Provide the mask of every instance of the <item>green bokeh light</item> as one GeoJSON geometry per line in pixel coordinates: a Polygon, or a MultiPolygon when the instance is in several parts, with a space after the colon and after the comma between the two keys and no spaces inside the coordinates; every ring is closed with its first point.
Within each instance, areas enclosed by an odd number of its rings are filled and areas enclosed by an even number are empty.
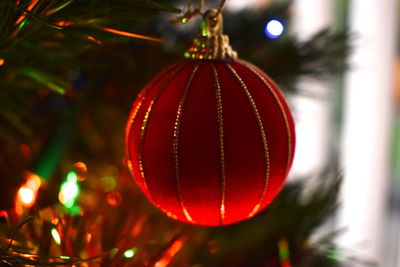
{"type": "Polygon", "coordinates": [[[61,239],[59,234],[57,230],[55,229],[57,228],[52,228],[51,233],[53,238],[57,245],[60,245],[61,243],[61,239]]]}
{"type": "Polygon", "coordinates": [[[124,253],[124,257],[127,258],[131,258],[135,255],[136,251],[133,247],[132,249],[126,250],[124,253]]]}
{"type": "Polygon", "coordinates": [[[59,196],[59,201],[74,215],[75,215],[79,214],[80,210],[80,209],[76,204],[76,200],[79,195],[80,191],[80,187],[78,181],[78,177],[76,173],[72,171],[67,174],[67,177],[65,181],[61,184],[59,196]]]}

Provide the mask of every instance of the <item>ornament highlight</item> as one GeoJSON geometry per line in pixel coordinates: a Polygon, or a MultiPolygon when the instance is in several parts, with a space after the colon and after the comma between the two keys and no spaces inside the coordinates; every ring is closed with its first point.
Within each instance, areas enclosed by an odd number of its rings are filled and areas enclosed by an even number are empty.
{"type": "Polygon", "coordinates": [[[292,116],[283,96],[272,80],[263,72],[248,62],[236,59],[236,53],[230,48],[227,37],[222,36],[222,16],[212,9],[204,15],[202,35],[195,40],[205,50],[189,50],[190,59],[181,61],[167,68],[145,87],[134,103],[127,125],[126,138],[127,164],[140,188],[154,205],[173,218],[184,222],[210,226],[227,225],[250,218],[265,208],[276,196],[282,187],[287,176],[293,159],[295,140],[294,124],[292,116]]]}

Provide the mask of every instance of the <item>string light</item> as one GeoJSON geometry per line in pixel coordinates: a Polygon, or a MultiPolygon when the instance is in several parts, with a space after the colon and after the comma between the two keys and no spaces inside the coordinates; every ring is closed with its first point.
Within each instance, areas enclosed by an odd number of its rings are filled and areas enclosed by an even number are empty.
{"type": "Polygon", "coordinates": [[[26,187],[21,187],[18,192],[18,196],[24,206],[29,206],[33,203],[34,197],[34,192],[30,189],[26,187]]]}
{"type": "Polygon", "coordinates": [[[283,23],[278,20],[274,19],[267,21],[267,23],[265,29],[265,34],[268,38],[275,39],[282,35],[284,31],[284,27],[283,23]]]}
{"type": "Polygon", "coordinates": [[[57,230],[55,229],[57,228],[52,228],[51,233],[53,238],[57,245],[60,245],[61,243],[61,239],[59,234],[57,230]]]}
{"type": "Polygon", "coordinates": [[[67,174],[67,176],[66,180],[61,186],[61,188],[58,197],[60,202],[67,208],[72,208],[75,204],[75,202],[79,194],[80,190],[78,182],[78,177],[76,173],[72,171],[67,174]]]}
{"type": "Polygon", "coordinates": [[[41,183],[41,181],[39,177],[35,174],[28,172],[26,174],[27,179],[25,184],[20,187],[17,193],[15,207],[18,214],[22,214],[22,207],[29,208],[35,203],[37,195],[37,193],[40,187],[41,183]]]}
{"type": "Polygon", "coordinates": [[[135,255],[136,251],[133,247],[132,249],[129,249],[124,252],[124,257],[127,258],[131,258],[135,255]]]}

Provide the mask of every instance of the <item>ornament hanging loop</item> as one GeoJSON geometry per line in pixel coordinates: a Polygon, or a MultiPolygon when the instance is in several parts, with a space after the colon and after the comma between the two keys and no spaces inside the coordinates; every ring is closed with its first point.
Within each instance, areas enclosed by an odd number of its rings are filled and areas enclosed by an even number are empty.
{"type": "Polygon", "coordinates": [[[211,9],[204,13],[201,24],[201,36],[196,37],[193,41],[193,45],[189,49],[184,55],[186,58],[206,60],[225,59],[237,59],[237,52],[233,50],[229,43],[229,37],[223,34],[223,20],[221,12],[215,9],[211,9]]]}

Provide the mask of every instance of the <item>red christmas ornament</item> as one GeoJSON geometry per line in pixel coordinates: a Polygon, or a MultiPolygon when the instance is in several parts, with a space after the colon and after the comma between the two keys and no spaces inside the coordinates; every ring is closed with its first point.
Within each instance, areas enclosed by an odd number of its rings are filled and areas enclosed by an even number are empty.
{"type": "Polygon", "coordinates": [[[127,126],[126,137],[126,146],[129,166],[137,183],[153,204],[174,219],[195,224],[214,226],[231,224],[250,218],[265,208],[276,196],[282,187],[292,163],[294,153],[295,135],[293,118],[282,94],[270,78],[260,70],[248,62],[236,59],[236,53],[231,50],[226,36],[221,34],[222,20],[221,15],[212,10],[205,14],[204,21],[203,36],[195,39],[195,44],[185,56],[191,59],[181,61],[167,68],[148,84],[135,101],[127,126]]]}

